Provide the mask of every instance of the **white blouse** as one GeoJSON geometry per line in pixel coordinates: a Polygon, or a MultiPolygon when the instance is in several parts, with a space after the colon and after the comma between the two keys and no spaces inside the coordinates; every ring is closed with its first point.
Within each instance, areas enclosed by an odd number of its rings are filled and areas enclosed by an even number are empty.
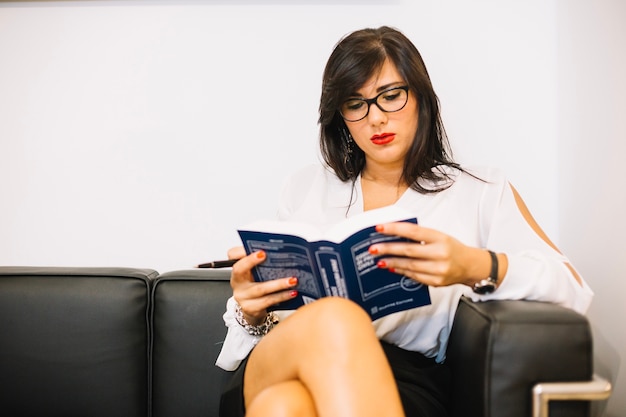
{"type": "MultiPolygon", "coordinates": [[[[480,180],[460,171],[446,169],[455,180],[450,187],[438,193],[424,194],[408,189],[395,204],[415,213],[419,224],[449,234],[467,245],[505,253],[508,259],[508,268],[504,281],[493,294],[477,295],[467,286],[459,284],[445,287],[430,287],[431,305],[396,313],[380,318],[373,323],[379,338],[405,349],[419,352],[440,362],[444,360],[448,339],[459,299],[463,294],[476,301],[495,299],[519,299],[534,300],[555,303],[585,314],[594,295],[585,282],[581,286],[565,264],[569,260],[539,237],[525,219],[517,206],[511,186],[503,175],[496,169],[467,169],[480,180]]],[[[319,165],[307,167],[288,178],[283,190],[278,213],[279,219],[309,222],[324,228],[363,211],[360,177],[355,184],[341,181],[329,170],[319,165]]],[[[224,319],[228,332],[216,364],[226,370],[235,370],[260,339],[250,335],[234,320],[234,298],[228,300],[224,319]]],[[[292,312],[276,312],[283,318],[292,312]]]]}

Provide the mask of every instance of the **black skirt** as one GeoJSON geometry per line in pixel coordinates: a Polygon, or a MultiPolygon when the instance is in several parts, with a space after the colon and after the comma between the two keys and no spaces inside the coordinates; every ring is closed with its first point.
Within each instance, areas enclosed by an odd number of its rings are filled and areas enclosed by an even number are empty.
{"type": "MultiPolygon", "coordinates": [[[[380,342],[389,362],[397,384],[406,417],[445,417],[449,416],[450,380],[450,373],[448,367],[444,364],[438,364],[431,358],[427,358],[420,353],[405,350],[385,342],[380,342]]],[[[245,417],[245,408],[243,394],[243,386],[244,374],[248,358],[246,358],[234,372],[230,381],[222,394],[220,404],[220,417],[245,417]]]]}

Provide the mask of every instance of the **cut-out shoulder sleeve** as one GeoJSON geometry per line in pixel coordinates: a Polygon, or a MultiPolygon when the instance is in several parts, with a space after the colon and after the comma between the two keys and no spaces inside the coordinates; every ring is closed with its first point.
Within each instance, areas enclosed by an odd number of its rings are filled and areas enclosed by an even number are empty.
{"type": "Polygon", "coordinates": [[[582,313],[586,312],[594,295],[581,276],[574,270],[569,261],[543,231],[532,217],[530,212],[517,192],[501,175],[497,174],[489,180],[484,197],[491,208],[482,213],[490,213],[480,221],[489,223],[485,247],[495,251],[504,252],[508,259],[508,268],[501,286],[493,293],[485,296],[469,295],[475,299],[524,299],[551,302],[571,308],[582,313]]]}

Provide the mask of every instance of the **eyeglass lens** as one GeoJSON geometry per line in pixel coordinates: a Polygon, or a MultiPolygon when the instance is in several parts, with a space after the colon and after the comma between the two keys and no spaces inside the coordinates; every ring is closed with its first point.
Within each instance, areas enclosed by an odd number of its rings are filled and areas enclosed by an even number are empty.
{"type": "Polygon", "coordinates": [[[376,104],[378,108],[385,112],[395,112],[400,110],[406,105],[408,98],[408,87],[396,87],[384,91],[372,99],[352,98],[344,102],[341,108],[340,112],[343,118],[347,121],[358,121],[366,117],[372,104],[376,104]]]}

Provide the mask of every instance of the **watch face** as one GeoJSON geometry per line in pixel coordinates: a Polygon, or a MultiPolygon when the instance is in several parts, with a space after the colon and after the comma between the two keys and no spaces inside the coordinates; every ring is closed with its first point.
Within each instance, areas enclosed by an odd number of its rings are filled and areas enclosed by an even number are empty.
{"type": "Polygon", "coordinates": [[[491,280],[487,279],[484,279],[474,285],[473,290],[475,293],[480,294],[488,294],[494,292],[496,288],[496,284],[491,280]]]}

